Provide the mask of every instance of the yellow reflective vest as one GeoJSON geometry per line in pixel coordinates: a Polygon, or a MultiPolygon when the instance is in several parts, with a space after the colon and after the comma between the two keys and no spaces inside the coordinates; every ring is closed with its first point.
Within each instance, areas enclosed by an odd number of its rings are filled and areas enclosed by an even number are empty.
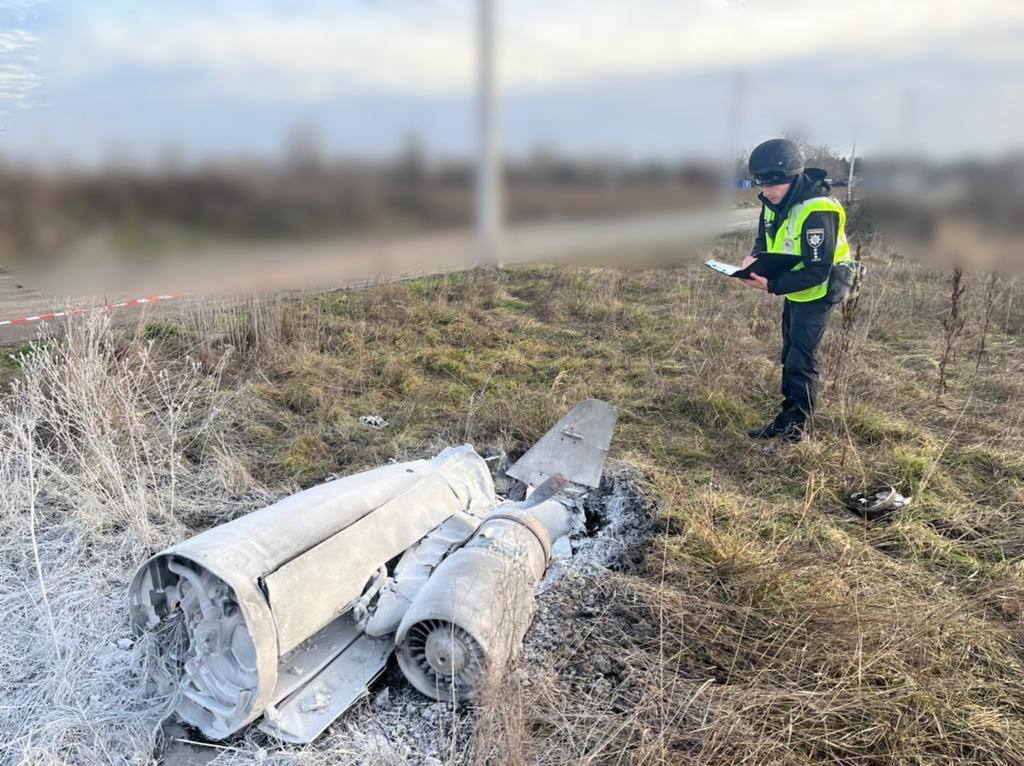
{"type": "MultiPolygon", "coordinates": [[[[794,205],[789,211],[786,218],[776,229],[774,238],[769,232],[769,224],[774,220],[775,214],[766,204],[764,208],[765,236],[768,252],[800,256],[803,236],[803,228],[808,216],[816,212],[833,212],[838,214],[839,221],[833,258],[833,265],[850,259],[850,247],[845,233],[846,213],[841,204],[831,197],[822,196],[808,199],[794,205]]],[[[806,302],[823,298],[828,293],[828,278],[820,284],[792,293],[784,294],[789,301],[806,302]]],[[[793,271],[801,270],[805,267],[803,261],[794,267],[793,271]]]]}

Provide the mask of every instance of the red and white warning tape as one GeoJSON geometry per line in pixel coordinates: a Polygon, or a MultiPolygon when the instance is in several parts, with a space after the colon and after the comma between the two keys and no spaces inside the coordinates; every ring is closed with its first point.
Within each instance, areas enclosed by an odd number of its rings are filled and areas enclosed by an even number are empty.
{"type": "Polygon", "coordinates": [[[93,310],[107,310],[154,303],[170,300],[180,299],[188,296],[188,293],[161,295],[132,299],[115,303],[89,308],[72,309],[45,313],[37,315],[5,320],[0,320],[0,326],[30,324],[28,323],[50,321],[71,315],[77,315],[93,310]]]}

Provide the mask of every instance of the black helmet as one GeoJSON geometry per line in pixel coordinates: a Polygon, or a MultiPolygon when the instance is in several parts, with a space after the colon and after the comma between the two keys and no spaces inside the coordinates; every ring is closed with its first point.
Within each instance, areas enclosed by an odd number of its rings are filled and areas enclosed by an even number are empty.
{"type": "Polygon", "coordinates": [[[756,182],[760,185],[782,184],[792,180],[804,170],[803,158],[797,145],[792,141],[785,139],[771,139],[760,144],[751,153],[749,158],[748,167],[756,182]]]}

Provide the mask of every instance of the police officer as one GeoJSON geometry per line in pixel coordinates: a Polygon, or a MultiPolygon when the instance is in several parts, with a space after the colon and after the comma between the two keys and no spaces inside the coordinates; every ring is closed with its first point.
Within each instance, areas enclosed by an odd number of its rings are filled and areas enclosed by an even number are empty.
{"type": "Polygon", "coordinates": [[[782,324],[782,407],[770,423],[749,432],[751,438],[777,438],[789,442],[799,441],[814,410],[818,375],[816,354],[824,333],[830,309],[843,298],[849,269],[835,267],[850,261],[850,250],[845,233],[846,214],[842,206],[830,196],[825,171],[812,168],[806,169],[799,149],[791,140],[773,139],[758,145],[749,156],[749,169],[757,186],[761,187],[762,208],[756,241],[743,266],[749,265],[755,258],[783,254],[799,256],[801,260],[790,270],[770,279],[755,274],[745,282],[749,287],[785,297],[782,324]]]}

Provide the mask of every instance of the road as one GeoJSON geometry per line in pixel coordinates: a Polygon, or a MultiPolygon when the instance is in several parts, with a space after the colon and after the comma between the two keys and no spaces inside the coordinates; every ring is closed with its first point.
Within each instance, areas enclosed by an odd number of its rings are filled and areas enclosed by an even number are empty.
{"type": "MultiPolygon", "coordinates": [[[[69,307],[95,305],[134,297],[183,292],[200,299],[256,293],[349,287],[376,281],[466,270],[478,264],[472,232],[461,230],[389,238],[330,240],[303,243],[239,245],[173,255],[160,264],[126,282],[117,273],[92,267],[62,282],[75,284],[74,290],[43,287],[41,282],[25,275],[0,274],[0,320],[34,316],[69,307]]],[[[506,264],[552,261],[568,257],[622,255],[697,243],[754,226],[757,208],[668,213],[624,217],[522,224],[508,228],[501,259],[506,264]]],[[[0,326],[0,344],[10,345],[35,337],[39,329],[33,324],[0,326]]],[[[120,309],[128,316],[132,309],[120,309]]]]}

